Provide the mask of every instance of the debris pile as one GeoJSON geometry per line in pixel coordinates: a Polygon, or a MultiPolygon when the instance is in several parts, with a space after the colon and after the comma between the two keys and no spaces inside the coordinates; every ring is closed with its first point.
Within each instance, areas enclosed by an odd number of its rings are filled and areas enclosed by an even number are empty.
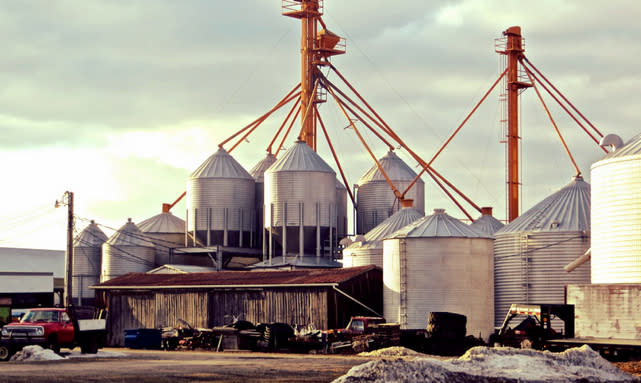
{"type": "Polygon", "coordinates": [[[34,361],[57,360],[65,359],[56,353],[49,349],[44,349],[38,345],[29,345],[31,346],[26,346],[20,351],[13,355],[10,360],[13,361],[34,361]]]}
{"type": "Polygon", "coordinates": [[[359,353],[358,356],[371,357],[425,357],[425,354],[420,353],[410,349],[400,346],[391,347],[380,349],[372,351],[359,353]]]}
{"type": "Polygon", "coordinates": [[[334,383],[363,382],[425,382],[470,383],[477,382],[508,383],[579,382],[583,383],[620,382],[640,382],[639,378],[619,370],[587,346],[568,350],[562,353],[555,353],[509,348],[491,348],[478,346],[471,349],[460,358],[444,361],[423,357],[411,359],[379,359],[354,367],[345,375],[336,379],[334,383]]]}

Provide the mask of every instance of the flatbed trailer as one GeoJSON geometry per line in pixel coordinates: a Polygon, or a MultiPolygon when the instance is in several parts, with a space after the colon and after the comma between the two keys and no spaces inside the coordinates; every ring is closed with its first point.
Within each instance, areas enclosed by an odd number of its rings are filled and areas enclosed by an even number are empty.
{"type": "Polygon", "coordinates": [[[547,339],[543,348],[552,351],[562,351],[571,348],[586,345],[590,346],[593,350],[598,352],[606,358],[629,358],[633,356],[641,356],[641,339],[627,339],[599,338],[585,337],[583,338],[573,338],[551,339],[547,339]]]}

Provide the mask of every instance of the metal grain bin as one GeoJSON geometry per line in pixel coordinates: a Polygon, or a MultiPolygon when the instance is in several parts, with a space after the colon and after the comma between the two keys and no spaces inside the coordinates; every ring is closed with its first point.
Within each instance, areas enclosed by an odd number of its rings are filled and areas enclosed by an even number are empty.
{"type": "MultiPolygon", "coordinates": [[[[359,180],[356,185],[357,193],[357,233],[362,234],[369,231],[401,208],[400,204],[379,168],[374,164],[359,180]]],[[[389,178],[400,192],[404,191],[412,182],[416,178],[417,174],[393,152],[389,151],[385,156],[379,159],[379,163],[389,178]]],[[[420,178],[408,192],[405,197],[413,200],[414,205],[419,211],[424,212],[425,199],[424,183],[420,178]]]]}
{"type": "Polygon", "coordinates": [[[336,212],[336,226],[337,238],[338,240],[342,239],[346,237],[348,233],[347,203],[347,190],[345,186],[336,178],[336,212]]]}
{"type": "Polygon", "coordinates": [[[221,245],[235,247],[249,247],[256,243],[256,236],[254,231],[255,217],[255,181],[247,171],[230,155],[222,148],[220,148],[190,175],[187,185],[188,220],[188,232],[195,232],[195,237],[207,246],[214,245],[221,245]]]}
{"type": "Polygon", "coordinates": [[[497,219],[492,216],[492,207],[483,207],[481,217],[480,217],[470,224],[470,227],[476,230],[487,234],[494,235],[494,233],[504,227],[503,223],[497,219]]]}
{"type": "Polygon", "coordinates": [[[495,261],[495,325],[500,326],[511,304],[516,303],[564,303],[565,284],[575,284],[590,283],[590,264],[586,263],[569,273],[564,270],[564,266],[572,262],[590,248],[590,185],[584,181],[582,177],[576,176],[569,184],[543,200],[495,233],[494,253],[495,261]]]}
{"type": "Polygon", "coordinates": [[[591,172],[593,202],[592,207],[592,228],[591,261],[592,265],[591,280],[592,284],[627,283],[641,283],[641,200],[639,196],[641,188],[641,134],[639,134],[592,165],[591,172]]]}
{"type": "Polygon", "coordinates": [[[443,209],[435,209],[433,213],[422,218],[397,231],[384,240],[383,269],[384,293],[383,291],[384,315],[389,322],[399,322],[402,329],[422,330],[426,328],[428,312],[451,312],[465,315],[468,319],[467,328],[469,334],[487,339],[494,329],[493,297],[493,258],[492,253],[493,241],[491,236],[477,232],[462,222],[446,214],[443,209]]]}
{"type": "Polygon", "coordinates": [[[141,232],[145,234],[149,240],[153,241],[156,250],[155,261],[155,266],[161,266],[165,264],[185,264],[182,256],[178,256],[172,255],[171,248],[185,247],[185,233],[186,225],[184,220],[175,216],[170,212],[163,212],[141,222],[137,225],[141,232]]]}
{"type": "Polygon", "coordinates": [[[344,267],[353,267],[373,264],[383,268],[383,240],[398,230],[416,221],[424,216],[422,212],[415,208],[408,207],[400,210],[392,215],[371,230],[363,236],[357,236],[361,239],[354,242],[343,250],[343,263],[344,267]]]}
{"type": "Polygon", "coordinates": [[[155,253],[155,246],[139,229],[129,218],[127,223],[117,230],[102,246],[102,251],[103,255],[102,264],[101,282],[132,272],[145,272],[150,270],[154,267],[155,253]]]}
{"type": "Polygon", "coordinates": [[[76,238],[73,243],[74,251],[72,285],[72,298],[74,305],[80,306],[87,305],[93,305],[95,301],[95,292],[88,287],[98,284],[100,280],[102,252],[102,245],[109,239],[93,220],[76,238]]]}
{"type": "Polygon", "coordinates": [[[331,257],[338,241],[336,235],[336,174],[327,163],[303,141],[298,141],[285,152],[265,173],[265,224],[268,246],[268,253],[271,257],[291,254],[300,256],[309,255],[326,255],[331,257]]]}
{"type": "Polygon", "coordinates": [[[276,161],[276,157],[272,153],[267,153],[266,157],[256,164],[249,172],[252,177],[255,181],[255,212],[256,216],[254,229],[256,233],[257,237],[255,246],[258,248],[262,248],[265,254],[264,239],[264,172],[276,161]]]}

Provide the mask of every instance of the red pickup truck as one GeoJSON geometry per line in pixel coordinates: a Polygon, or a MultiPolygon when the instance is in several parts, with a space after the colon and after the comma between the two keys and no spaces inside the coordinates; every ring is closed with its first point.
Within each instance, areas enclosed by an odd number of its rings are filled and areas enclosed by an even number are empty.
{"type": "Polygon", "coordinates": [[[105,333],[105,319],[89,320],[75,320],[65,308],[35,308],[27,311],[19,323],[12,323],[2,326],[0,344],[0,360],[7,360],[15,353],[27,345],[39,345],[59,353],[60,348],[73,348],[79,344],[83,353],[96,353],[105,333]]]}

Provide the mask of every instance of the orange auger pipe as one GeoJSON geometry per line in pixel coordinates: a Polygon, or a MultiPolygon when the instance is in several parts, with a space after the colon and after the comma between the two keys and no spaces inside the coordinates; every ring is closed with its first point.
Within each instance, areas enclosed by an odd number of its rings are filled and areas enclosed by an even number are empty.
{"type": "MultiPolygon", "coordinates": [[[[604,148],[599,145],[599,140],[592,135],[586,128],[574,115],[550,90],[545,83],[539,80],[539,79],[522,60],[521,63],[530,77],[535,79],[557,103],[585,132],[604,152],[608,153],[607,149],[604,148]]],[[[549,81],[550,80],[544,79],[575,111],[577,113],[592,127],[599,136],[599,137],[603,137],[603,135],[567,100],[549,81]]],[[[524,58],[532,68],[536,70],[536,68],[524,58]]],[[[541,74],[540,73],[537,69],[537,73],[541,74]]]]}
{"type": "Polygon", "coordinates": [[[171,204],[163,203],[162,206],[162,212],[164,213],[168,213],[181,199],[185,197],[186,193],[186,191],[185,191],[172,203],[171,204]]]}
{"type": "Polygon", "coordinates": [[[348,183],[345,175],[330,138],[327,132],[322,119],[315,104],[316,111],[315,115],[320,125],[334,159],[336,164],[338,168],[342,179],[345,185],[351,200],[354,206],[356,206],[356,202],[354,196],[348,183]]]}
{"type": "Polygon", "coordinates": [[[365,148],[374,161],[377,167],[381,172],[385,179],[392,189],[394,194],[399,200],[403,200],[402,196],[398,190],[388,176],[380,164],[378,160],[369,147],[363,138],[353,122],[343,107],[342,103],[331,88],[327,88],[332,95],[346,118],[348,122],[365,148]]]}
{"type": "MultiPolygon", "coordinates": [[[[583,115],[564,95],[533,65],[524,55],[521,59],[526,61],[528,65],[530,65],[535,72],[541,76],[545,81],[547,83],[557,92],[560,96],[578,115],[582,117],[584,121],[586,121],[599,136],[599,137],[603,137],[603,134],[583,115]]],[[[579,125],[583,127],[580,123],[579,125]]],[[[523,61],[520,62],[523,64],[523,61]]]]}
{"type": "MultiPolygon", "coordinates": [[[[274,143],[282,131],[284,127],[289,120],[292,114],[296,109],[300,102],[300,98],[298,98],[296,102],[295,102],[284,120],[267,147],[267,152],[273,155],[272,151],[272,147],[274,143]]],[[[290,130],[291,128],[291,123],[290,125],[290,130]]],[[[296,117],[294,117],[295,121],[296,117]]],[[[286,132],[289,132],[289,128],[288,131],[286,132]]]]}
{"type": "Polygon", "coordinates": [[[296,112],[288,127],[277,148],[274,154],[275,156],[279,156],[278,155],[283,146],[285,141],[289,135],[293,126],[296,121],[298,116],[300,113],[300,108],[297,108],[296,112]]]}
{"type": "Polygon", "coordinates": [[[272,114],[273,112],[277,110],[281,107],[300,95],[300,91],[292,97],[292,95],[300,85],[298,84],[282,99],[269,111],[246,126],[238,131],[218,145],[221,148],[228,142],[236,137],[242,133],[246,130],[252,128],[254,125],[259,124],[272,114]]]}
{"type": "Polygon", "coordinates": [[[576,171],[577,176],[581,175],[581,172],[574,159],[555,121],[550,113],[548,108],[540,93],[536,84],[533,80],[530,70],[524,66],[527,75],[530,80],[537,95],[546,113],[558,136],[576,171]]]}
{"type": "Polygon", "coordinates": [[[447,189],[441,183],[431,171],[427,171],[428,174],[433,180],[442,190],[459,209],[465,214],[467,218],[474,222],[473,218],[463,207],[447,189]]]}

